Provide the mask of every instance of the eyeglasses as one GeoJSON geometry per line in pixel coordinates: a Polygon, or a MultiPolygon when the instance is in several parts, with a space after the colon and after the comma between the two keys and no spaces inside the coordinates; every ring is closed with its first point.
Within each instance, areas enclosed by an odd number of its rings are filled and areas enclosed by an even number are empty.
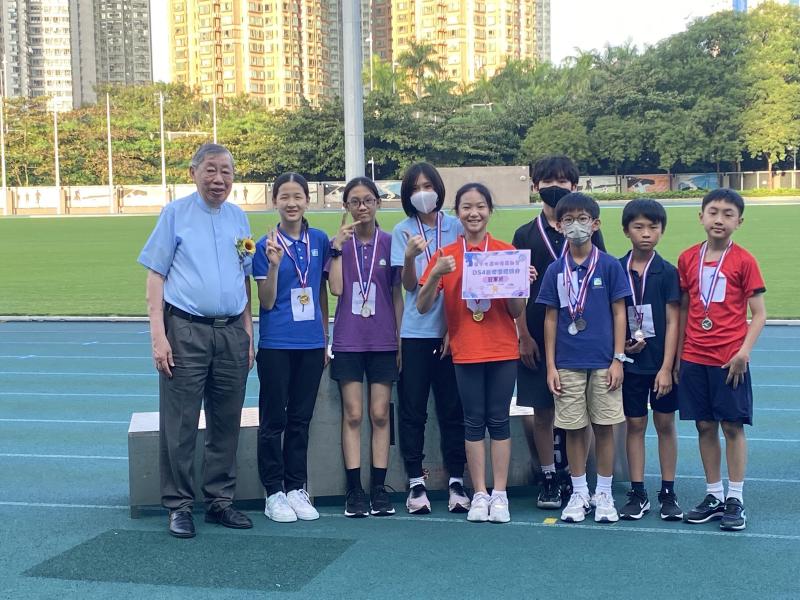
{"type": "Polygon", "coordinates": [[[358,208],[363,204],[366,208],[370,208],[376,205],[377,201],[375,197],[368,197],[361,199],[354,198],[347,200],[346,205],[350,208],[358,208]]]}
{"type": "Polygon", "coordinates": [[[582,225],[587,225],[594,221],[594,219],[591,215],[582,214],[576,218],[569,216],[562,217],[561,224],[565,226],[569,226],[576,222],[582,225]]]}

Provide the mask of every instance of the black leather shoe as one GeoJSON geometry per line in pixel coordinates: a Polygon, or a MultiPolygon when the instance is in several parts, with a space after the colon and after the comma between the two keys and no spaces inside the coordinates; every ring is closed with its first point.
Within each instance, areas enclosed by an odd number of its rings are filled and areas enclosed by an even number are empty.
{"type": "Polygon", "coordinates": [[[235,510],[231,505],[223,509],[217,510],[209,509],[205,515],[205,521],[209,523],[217,523],[229,528],[238,529],[247,529],[253,527],[252,521],[246,515],[239,511],[235,510]]]}
{"type": "Polygon", "coordinates": [[[180,510],[178,511],[174,511],[169,514],[169,532],[172,536],[180,538],[193,538],[196,534],[192,514],[191,512],[184,510],[180,510]]]}

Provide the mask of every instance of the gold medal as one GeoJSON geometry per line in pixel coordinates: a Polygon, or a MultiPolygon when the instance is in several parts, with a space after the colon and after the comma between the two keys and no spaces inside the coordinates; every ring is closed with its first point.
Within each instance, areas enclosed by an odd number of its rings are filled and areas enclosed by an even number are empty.
{"type": "Polygon", "coordinates": [[[309,304],[310,300],[310,298],[308,294],[303,293],[298,295],[298,301],[299,301],[301,305],[305,305],[309,304]]]}
{"type": "Polygon", "coordinates": [[[481,322],[484,320],[485,314],[482,310],[478,310],[474,312],[472,316],[474,321],[477,322],[481,322]]]}

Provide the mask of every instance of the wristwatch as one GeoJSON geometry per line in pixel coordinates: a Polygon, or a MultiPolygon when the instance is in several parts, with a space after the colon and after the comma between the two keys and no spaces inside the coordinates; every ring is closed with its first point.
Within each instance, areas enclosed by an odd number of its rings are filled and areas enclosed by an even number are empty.
{"type": "Polygon", "coordinates": [[[613,359],[615,359],[619,361],[624,364],[625,362],[629,362],[634,363],[633,359],[629,358],[625,353],[616,353],[613,355],[613,359]]]}
{"type": "Polygon", "coordinates": [[[329,253],[332,259],[333,258],[341,257],[343,253],[343,251],[339,249],[336,249],[331,243],[329,251],[329,253]]]}

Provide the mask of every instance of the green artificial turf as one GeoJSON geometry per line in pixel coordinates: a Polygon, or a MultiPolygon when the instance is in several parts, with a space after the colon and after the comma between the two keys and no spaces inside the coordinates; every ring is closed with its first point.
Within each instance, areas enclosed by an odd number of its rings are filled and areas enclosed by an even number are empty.
{"type": "MultiPolygon", "coordinates": [[[[156,220],[155,216],[124,217],[27,218],[17,217],[0,219],[0,315],[146,315],[144,290],[145,272],[136,259],[156,220]]],[[[753,253],[760,263],[768,290],[766,298],[768,314],[771,318],[800,317],[800,304],[795,300],[800,294],[800,279],[784,272],[794,252],[796,225],[800,220],[800,205],[748,205],[744,223],[733,239],[753,253]]],[[[668,260],[675,262],[680,251],[705,238],[698,220],[696,207],[668,208],[669,227],[658,249],[668,260]]],[[[510,241],[516,228],[533,217],[539,209],[499,209],[492,218],[490,230],[496,237],[510,241]]],[[[620,228],[621,208],[604,207],[601,212],[602,228],[609,252],[620,256],[630,247],[620,228]]],[[[307,213],[311,224],[333,234],[342,220],[339,213],[307,213]]],[[[278,216],[274,213],[249,213],[254,236],[258,237],[275,224],[278,216]]],[[[396,210],[379,213],[379,224],[389,231],[404,215],[396,210]]]]}

